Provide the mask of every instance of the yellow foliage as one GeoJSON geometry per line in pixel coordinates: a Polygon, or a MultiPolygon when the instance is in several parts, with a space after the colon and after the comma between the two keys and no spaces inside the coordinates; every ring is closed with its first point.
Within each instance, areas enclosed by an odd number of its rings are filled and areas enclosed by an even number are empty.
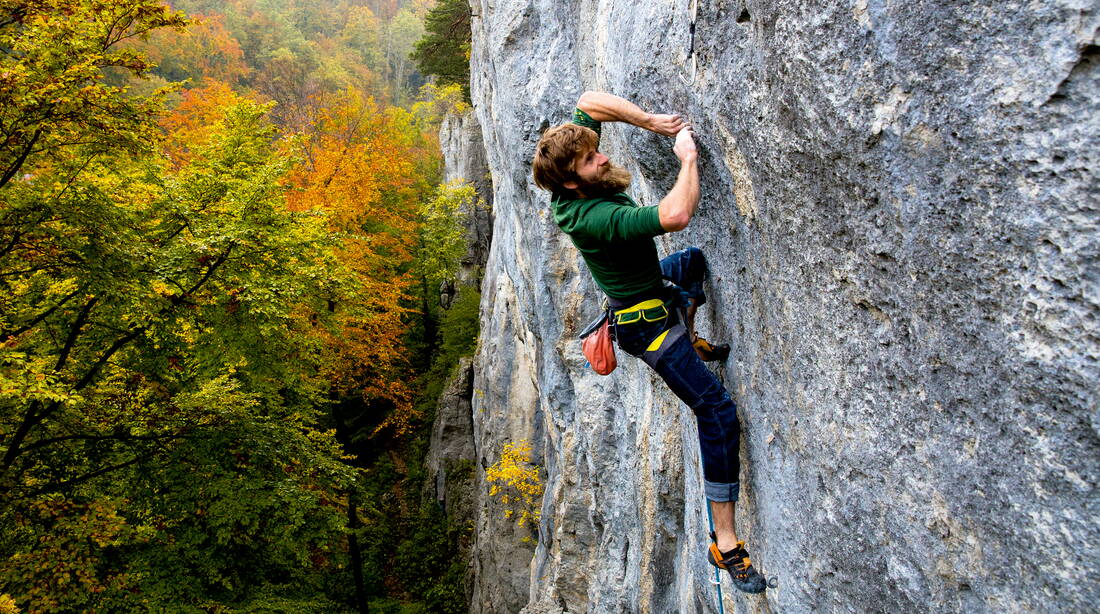
{"type": "Polygon", "coordinates": [[[13,598],[7,594],[0,594],[0,614],[19,614],[18,608],[13,598]]]}
{"type": "Polygon", "coordinates": [[[464,101],[464,97],[461,86],[456,84],[444,85],[436,85],[432,83],[427,83],[421,87],[418,97],[418,102],[414,103],[412,107],[413,114],[425,129],[437,129],[445,116],[449,114],[462,115],[471,109],[470,105],[464,101]]]}
{"type": "Polygon", "coordinates": [[[537,466],[531,464],[531,444],[526,440],[522,440],[514,444],[510,443],[504,445],[499,461],[486,469],[486,480],[490,486],[489,495],[498,498],[503,505],[516,507],[504,507],[503,514],[507,519],[518,515],[517,526],[522,527],[529,523],[537,526],[540,515],[539,508],[543,491],[543,487],[537,466]]]}

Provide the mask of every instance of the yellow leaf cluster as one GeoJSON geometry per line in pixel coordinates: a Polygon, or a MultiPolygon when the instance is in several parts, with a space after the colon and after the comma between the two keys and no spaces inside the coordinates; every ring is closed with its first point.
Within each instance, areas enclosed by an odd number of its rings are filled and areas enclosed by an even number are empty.
{"type": "Polygon", "coordinates": [[[540,516],[539,508],[544,487],[537,466],[531,464],[531,446],[529,441],[523,440],[518,442],[505,444],[498,461],[486,469],[486,481],[490,486],[489,495],[498,499],[504,507],[503,514],[507,519],[518,515],[517,526],[522,527],[529,523],[533,526],[538,524],[540,516]]]}

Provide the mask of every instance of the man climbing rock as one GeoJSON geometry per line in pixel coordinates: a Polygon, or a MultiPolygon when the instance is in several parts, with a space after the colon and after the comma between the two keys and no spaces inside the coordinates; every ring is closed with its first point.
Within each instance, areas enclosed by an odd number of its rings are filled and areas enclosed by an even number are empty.
{"type": "Polygon", "coordinates": [[[691,127],[678,115],[648,114],[627,100],[605,93],[587,92],[579,98],[572,122],[547,129],[538,143],[533,162],[535,184],[551,192],[554,219],[579,250],[595,280],[608,297],[616,342],[624,352],[641,358],[661,376],[672,391],[692,409],[697,419],[706,495],[710,505],[715,529],[707,555],[710,563],[728,571],[738,589],[755,594],[766,589],[765,579],[752,567],[745,545],[736,538],[734,506],[739,494],[739,424],[733,399],[702,361],[726,359],[730,347],[713,345],[694,333],[695,310],[706,301],[702,286],[708,272],[703,252],[693,247],[659,260],[653,236],[685,229],[696,211],[700,197],[697,154],[691,127]],[[656,207],[640,207],[625,193],[631,177],[599,151],[601,121],[623,121],[675,139],[673,150],[681,166],[674,186],[656,207]]]}

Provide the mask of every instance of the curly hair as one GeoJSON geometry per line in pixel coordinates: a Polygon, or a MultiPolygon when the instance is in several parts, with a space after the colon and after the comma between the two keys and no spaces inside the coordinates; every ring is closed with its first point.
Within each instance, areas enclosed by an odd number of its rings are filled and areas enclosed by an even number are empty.
{"type": "Polygon", "coordinates": [[[566,123],[546,130],[538,142],[532,165],[533,177],[536,185],[555,194],[567,196],[575,196],[575,191],[564,187],[564,183],[578,180],[574,167],[578,155],[590,148],[594,149],[598,146],[599,138],[596,132],[591,129],[572,123],[566,123]]]}

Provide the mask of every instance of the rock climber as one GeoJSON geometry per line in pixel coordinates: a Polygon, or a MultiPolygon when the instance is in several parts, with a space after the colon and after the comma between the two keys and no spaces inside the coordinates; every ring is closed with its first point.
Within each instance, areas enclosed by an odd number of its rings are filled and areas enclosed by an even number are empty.
{"type": "Polygon", "coordinates": [[[697,420],[706,493],[715,526],[707,557],[711,564],[728,571],[737,589],[751,593],[764,592],[767,583],[751,564],[744,542],[738,540],[735,528],[735,505],[739,492],[739,425],[734,401],[703,361],[726,359],[729,345],[714,345],[694,334],[694,315],[706,299],[702,286],[709,273],[703,252],[691,247],[659,260],[653,237],[685,229],[695,213],[701,196],[693,128],[678,114],[650,114],[623,98],[600,92],[585,92],[577,102],[572,122],[547,129],[537,145],[532,167],[535,184],[550,192],[553,217],[581,253],[593,277],[608,298],[615,339],[624,352],[643,359],[693,411],[697,420]],[[612,163],[599,149],[601,122],[621,121],[675,139],[673,150],[681,164],[675,185],[657,206],[639,206],[625,191],[631,182],[629,171],[612,163]]]}

